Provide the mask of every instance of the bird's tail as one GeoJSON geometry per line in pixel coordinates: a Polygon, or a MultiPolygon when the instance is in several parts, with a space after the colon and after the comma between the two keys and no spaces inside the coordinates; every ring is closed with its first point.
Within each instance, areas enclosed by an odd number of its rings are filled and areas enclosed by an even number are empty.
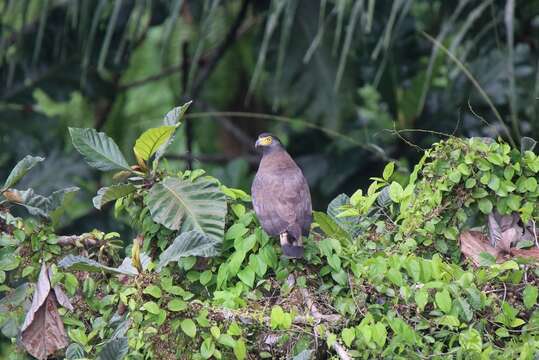
{"type": "Polygon", "coordinates": [[[282,246],[283,254],[288,257],[291,258],[302,258],[304,253],[304,247],[300,245],[301,246],[286,244],[282,246]]]}
{"type": "Polygon", "coordinates": [[[286,231],[280,234],[280,241],[283,253],[286,257],[295,258],[302,258],[304,254],[304,248],[302,243],[301,234],[299,231],[297,235],[297,239],[292,233],[295,231],[286,231]]]}

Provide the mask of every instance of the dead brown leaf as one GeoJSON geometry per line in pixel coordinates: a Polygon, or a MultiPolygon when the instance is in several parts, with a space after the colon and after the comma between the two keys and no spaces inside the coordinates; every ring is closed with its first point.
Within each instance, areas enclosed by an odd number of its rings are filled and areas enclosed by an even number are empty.
{"type": "Polygon", "coordinates": [[[72,306],[67,297],[57,285],[52,292],[47,265],[42,264],[31,306],[26,316],[25,320],[21,329],[22,333],[22,343],[25,349],[33,356],[38,359],[46,359],[51,355],[68,345],[68,341],[63,322],[59,314],[57,306],[59,300],[65,308],[72,309],[72,306]]]}
{"type": "Polygon", "coordinates": [[[490,254],[496,258],[498,258],[500,254],[500,250],[495,248],[490,245],[488,239],[485,235],[480,232],[476,231],[465,231],[459,237],[460,241],[460,245],[461,251],[465,257],[471,260],[476,266],[480,266],[480,253],[486,252],[490,254]]]}

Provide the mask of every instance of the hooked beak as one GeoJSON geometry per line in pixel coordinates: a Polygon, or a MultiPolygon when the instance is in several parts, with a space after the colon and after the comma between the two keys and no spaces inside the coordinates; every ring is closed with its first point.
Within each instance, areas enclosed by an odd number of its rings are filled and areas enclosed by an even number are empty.
{"type": "Polygon", "coordinates": [[[260,141],[260,139],[256,139],[258,140],[255,142],[255,149],[259,148],[261,146],[260,141]]]}

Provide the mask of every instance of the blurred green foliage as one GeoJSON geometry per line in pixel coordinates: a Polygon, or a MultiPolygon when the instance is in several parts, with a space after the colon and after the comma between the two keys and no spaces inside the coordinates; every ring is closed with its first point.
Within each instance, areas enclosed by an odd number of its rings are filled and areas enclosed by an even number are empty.
{"type": "Polygon", "coordinates": [[[92,172],[73,152],[67,136],[67,127],[92,127],[105,130],[126,154],[140,132],[159,123],[166,110],[195,98],[190,117],[169,151],[169,166],[183,169],[187,158],[230,186],[247,189],[258,158],[251,145],[259,132],[270,130],[280,136],[309,179],[316,208],[322,208],[339,192],[352,192],[367,185],[369,177],[381,172],[384,161],[396,160],[398,170],[405,175],[420,156],[415,145],[424,149],[446,133],[467,136],[499,136],[519,142],[521,136],[539,137],[539,1],[483,1],[265,0],[161,0],[98,1],[80,0],[4,0],[0,5],[0,148],[0,179],[26,154],[41,155],[48,159],[23,182],[44,194],[75,184],[84,190],[71,201],[72,210],[62,220],[60,231],[89,230],[97,226],[111,230],[110,217],[91,209],[89,198],[109,176],[92,172]],[[448,50],[442,50],[423,34],[428,34],[448,50]],[[480,90],[484,92],[499,114],[499,119],[480,90]],[[263,118],[252,113],[271,115],[263,118]]]}

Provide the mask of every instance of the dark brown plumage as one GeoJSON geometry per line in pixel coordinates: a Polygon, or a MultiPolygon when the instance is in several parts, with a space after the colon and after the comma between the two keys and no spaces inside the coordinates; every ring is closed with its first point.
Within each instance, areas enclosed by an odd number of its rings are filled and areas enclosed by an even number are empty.
{"type": "Polygon", "coordinates": [[[303,246],[301,236],[308,236],[312,219],[312,211],[311,198],[308,184],[301,170],[282,146],[279,140],[273,135],[265,133],[259,136],[255,147],[262,150],[262,158],[252,185],[252,199],[255,212],[264,230],[271,236],[279,236],[284,255],[289,257],[298,258],[303,256],[303,246]]]}

